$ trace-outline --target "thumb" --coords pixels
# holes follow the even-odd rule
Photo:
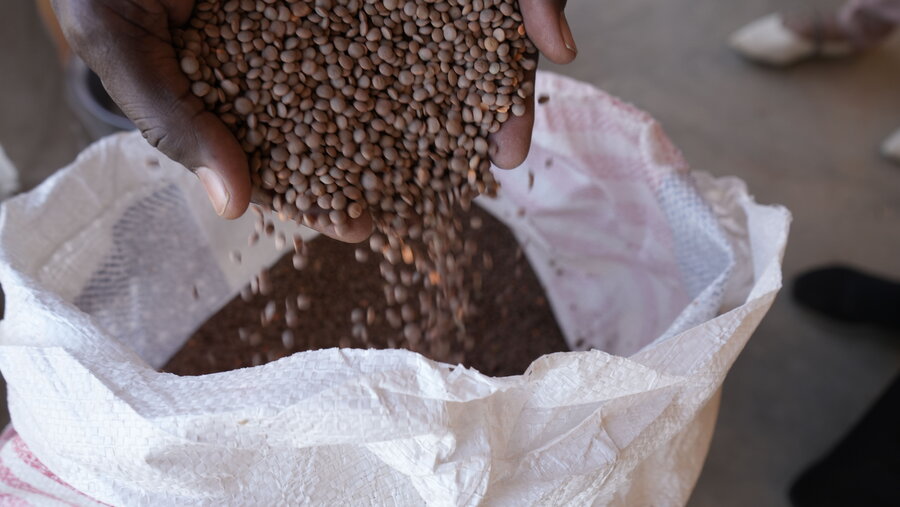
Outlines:
[[[544,56],[553,62],[559,64],[567,64],[574,60],[577,55],[577,47],[570,27],[564,12],[566,0],[519,0],[520,8],[528,36]]]
[[[169,30],[169,14],[162,4],[148,1],[139,7],[130,2],[120,2],[115,10],[104,7],[102,2],[96,2],[89,13],[80,12],[80,26],[88,25],[89,30],[80,30],[81,37],[75,37],[75,49],[100,78],[110,96],[150,143],[170,158],[195,171],[205,188],[216,213],[223,217],[231,219],[241,216],[249,205],[251,186],[247,157],[236,138],[216,115],[206,110],[198,95],[216,92],[207,85],[191,85],[172,45]]]
[[[192,112],[192,108],[182,114],[172,113],[162,116],[147,116],[147,125],[138,125],[147,140],[172,159],[193,170],[201,182],[216,213],[224,218],[233,219],[242,216],[249,204],[251,185],[246,155],[232,134],[216,116],[206,111]]]
[[[172,159],[195,171],[206,190],[212,205],[218,215],[231,219],[241,216],[249,206],[251,185],[247,157],[236,138],[218,117],[205,109],[203,103],[194,92],[203,92],[209,86],[195,86],[193,91],[187,78],[181,71],[172,49],[171,55],[150,59],[141,55],[125,64],[122,72],[104,82],[112,97],[135,124],[150,143]]]

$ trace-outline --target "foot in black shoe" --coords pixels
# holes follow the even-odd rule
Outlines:
[[[900,417],[900,378],[897,378],[879,400],[829,454],[816,464],[805,471],[790,489],[789,496],[794,507],[895,507],[900,505]]]
[[[802,305],[832,318],[847,322],[877,324],[893,330],[900,330],[900,284],[875,277],[847,267],[837,266],[810,271],[800,276],[795,280],[793,290],[794,298]]]

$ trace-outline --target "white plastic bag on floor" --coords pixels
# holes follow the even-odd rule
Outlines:
[[[231,249],[245,245],[249,224],[217,220],[193,176],[163,160],[135,133],[111,137],[95,145],[41,187],[4,204],[0,229],[0,279],[7,298],[6,318],[0,325],[0,368],[9,385],[9,405],[17,435],[9,430],[0,454],[9,473],[0,475],[0,493],[20,498],[51,498],[77,504],[166,505],[388,505],[677,505],[685,503],[702,466],[716,417],[717,393],[727,371],[770,306],[781,285],[780,265],[790,220],[786,209],[755,204],[740,181],[692,173],[651,118],[591,87],[545,73],[538,80],[537,93],[550,95],[549,103],[538,106],[533,151],[521,169],[497,173],[504,186],[499,200],[481,202],[515,230],[545,287],[573,352],[540,357],[522,377],[490,378],[472,370],[436,363],[409,351],[328,350],[300,353],[261,367],[190,378],[155,372],[202,322],[228,301],[259,267],[276,259],[272,251],[247,254],[240,269],[226,258]]]

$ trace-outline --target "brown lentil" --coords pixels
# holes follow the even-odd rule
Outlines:
[[[456,209],[467,210],[475,196],[496,194],[498,186],[490,170],[488,136],[510,117],[524,115],[534,89],[527,72],[535,68],[534,48],[526,36],[517,0],[435,0],[427,2],[336,0],[201,0],[196,4],[190,24],[172,33],[182,69],[192,82],[191,91],[236,134],[249,158],[252,181],[263,204],[281,218],[343,231],[348,221],[370,212],[379,234],[370,241],[371,250],[399,269],[415,268],[415,274],[393,276],[384,292],[391,306],[384,315],[393,328],[400,330],[397,341],[418,350],[434,352],[448,345],[439,340],[466,340],[465,321],[471,310],[473,249],[465,247],[463,222],[454,216]],[[251,234],[248,245],[274,234],[273,222],[265,221]],[[253,291],[267,295],[272,284],[265,271],[257,277]],[[296,247],[292,265],[299,270],[306,266],[305,254]],[[297,310],[309,309],[310,301],[302,295],[296,301]],[[362,327],[354,336],[367,341],[365,319],[357,319]],[[284,247],[285,237],[275,236],[276,246]],[[267,306],[262,323],[271,320]]]

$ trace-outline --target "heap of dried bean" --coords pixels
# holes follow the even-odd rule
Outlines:
[[[535,66],[534,48],[526,36],[516,0],[204,0],[197,3],[189,26],[173,33],[182,69],[192,81],[192,91],[233,131],[247,153],[254,187],[265,192],[265,205],[282,219],[323,226],[333,225],[339,234],[349,221],[369,212],[377,226],[368,246],[379,256],[388,308],[381,317],[367,308],[352,313],[352,336],[365,345],[368,340],[366,325],[383,316],[398,332],[396,344],[442,356],[456,343],[459,357],[470,344],[464,325],[474,284],[472,266],[478,247],[464,237],[465,224],[453,215],[457,206],[466,209],[477,195],[495,195],[498,186],[490,171],[489,138],[509,117],[524,115],[534,84],[525,78]],[[261,213],[256,235],[272,232],[271,223]],[[303,269],[303,242],[296,242],[295,267]],[[254,291],[264,294],[263,273],[254,284]],[[296,314],[296,303],[287,302],[283,314]]]

